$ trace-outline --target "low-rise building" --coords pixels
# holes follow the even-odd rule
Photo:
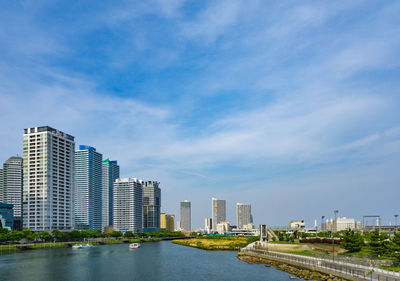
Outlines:
[[[166,229],[167,231],[172,232],[175,230],[175,215],[163,213],[161,213],[160,218],[160,226],[162,229]]]
[[[230,232],[231,230],[230,223],[227,221],[223,221],[219,223],[216,226],[216,230],[218,233],[219,234],[225,234]]]
[[[336,232],[346,230],[354,230],[355,228],[355,222],[354,218],[348,218],[344,217],[340,218],[341,217],[334,219],[326,220],[326,230],[329,231]]]
[[[290,228],[305,228],[305,224],[304,220],[299,220],[295,221],[290,221]]]

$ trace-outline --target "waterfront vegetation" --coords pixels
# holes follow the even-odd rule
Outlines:
[[[197,236],[199,237],[189,239],[181,240],[174,240],[173,243],[181,245],[193,247],[208,250],[238,250],[243,247],[255,241],[259,240],[259,236],[251,237],[247,237],[225,236]]]
[[[389,261],[393,262],[393,266],[382,266],[381,268],[398,271],[400,270],[400,233],[397,232],[392,235],[380,232],[378,229],[374,231],[359,233],[359,232],[352,230],[341,231],[333,234],[333,237],[338,238],[335,242],[341,244],[335,245],[335,253],[342,257],[366,260]],[[283,248],[275,247],[274,250],[301,255],[318,256],[332,254],[332,248],[327,244],[323,244],[320,242],[316,242],[316,244],[311,244],[314,237],[327,238],[332,237],[331,232],[322,232],[318,234],[288,234],[276,231],[279,241],[274,241],[270,244],[291,244],[299,245],[298,249]],[[308,245],[309,250],[299,246],[301,245]],[[308,240],[301,239],[301,238],[312,237]],[[298,243],[300,239],[302,243]],[[333,240],[328,240],[328,243]],[[315,240],[319,241],[323,240]]]
[[[36,233],[28,229],[24,229],[23,231],[10,231],[0,227],[0,251],[18,250],[42,248],[52,248],[69,247],[74,244],[78,244],[84,241],[89,244],[95,245],[110,244],[115,244],[127,242],[147,242],[160,241],[164,239],[175,238],[181,238],[185,235],[181,232],[168,232],[163,230],[156,232],[146,232],[134,233],[128,230],[123,236],[123,233],[118,231],[114,231],[110,233],[102,233],[96,230],[75,230],[68,232],[63,232],[55,230],[50,233],[48,232],[42,232]]]

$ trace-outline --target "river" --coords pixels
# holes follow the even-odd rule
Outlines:
[[[73,281],[86,280],[105,280],[109,281],[130,280],[149,280],[153,281],[164,280],[219,280],[269,280],[274,281],[289,280],[289,274],[277,270],[273,267],[268,267],[258,264],[248,264],[238,259],[235,251],[207,251],[174,244],[168,240],[163,242],[151,242],[143,243],[141,248],[134,250],[128,250],[128,244],[106,245],[83,249],[59,248],[52,249],[30,250],[8,254],[0,255],[0,280],[24,281],[53,280],[69,280]]]

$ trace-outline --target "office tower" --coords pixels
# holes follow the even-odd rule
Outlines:
[[[117,163],[117,161],[111,161],[107,159],[102,162],[102,187],[103,185],[102,192],[102,231],[107,226],[113,226],[113,185],[114,181],[120,177],[120,168]]]
[[[14,229],[18,230],[22,230],[22,200],[23,178],[23,158],[13,156],[8,159],[3,165],[3,202],[9,204],[13,204],[14,222]]]
[[[102,154],[98,153],[94,147],[84,145],[80,145],[79,150],[75,151],[75,175],[74,198],[74,227],[77,228],[102,230]]]
[[[24,129],[23,191],[23,226],[35,231],[70,230],[72,223],[72,192],[74,165],[74,152],[75,148],[74,137],[58,130],[47,126]]]
[[[218,223],[226,221],[226,201],[224,200],[219,200],[215,198],[212,198],[212,228],[215,232]]]
[[[252,223],[251,210],[251,205],[249,204],[237,203],[236,206],[237,229],[243,229],[243,226],[248,225]]]
[[[3,228],[7,228],[13,231],[14,223],[13,204],[0,203],[0,229]]]
[[[143,191],[143,228],[145,232],[150,231],[157,231],[160,227],[160,220],[161,198],[161,191],[159,187],[159,182],[153,181],[146,181],[142,183]]]
[[[210,218],[205,218],[205,230],[208,232],[210,232],[212,228],[212,219]]]
[[[138,180],[135,178],[124,178],[115,180],[113,185],[114,197],[113,209],[114,217],[114,230],[119,231],[123,231],[142,232],[142,212],[143,208],[142,199],[143,194],[142,187],[142,181]]]
[[[190,202],[186,200],[184,202],[180,202],[180,228],[183,230],[190,231],[191,229],[191,202]]]
[[[0,169],[0,203],[3,203],[3,171],[4,170]]]
[[[174,224],[175,215],[169,214],[161,213],[160,218],[160,228],[166,229],[167,231],[172,232],[175,230],[175,222]]]

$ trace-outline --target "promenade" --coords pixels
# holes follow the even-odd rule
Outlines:
[[[298,255],[286,253],[271,251],[259,246],[259,242],[255,242],[240,250],[240,253],[253,255],[276,261],[279,261],[297,266],[330,274],[351,280],[389,281],[400,281],[400,272],[395,272],[358,264],[345,262],[328,258],[318,258]]]

